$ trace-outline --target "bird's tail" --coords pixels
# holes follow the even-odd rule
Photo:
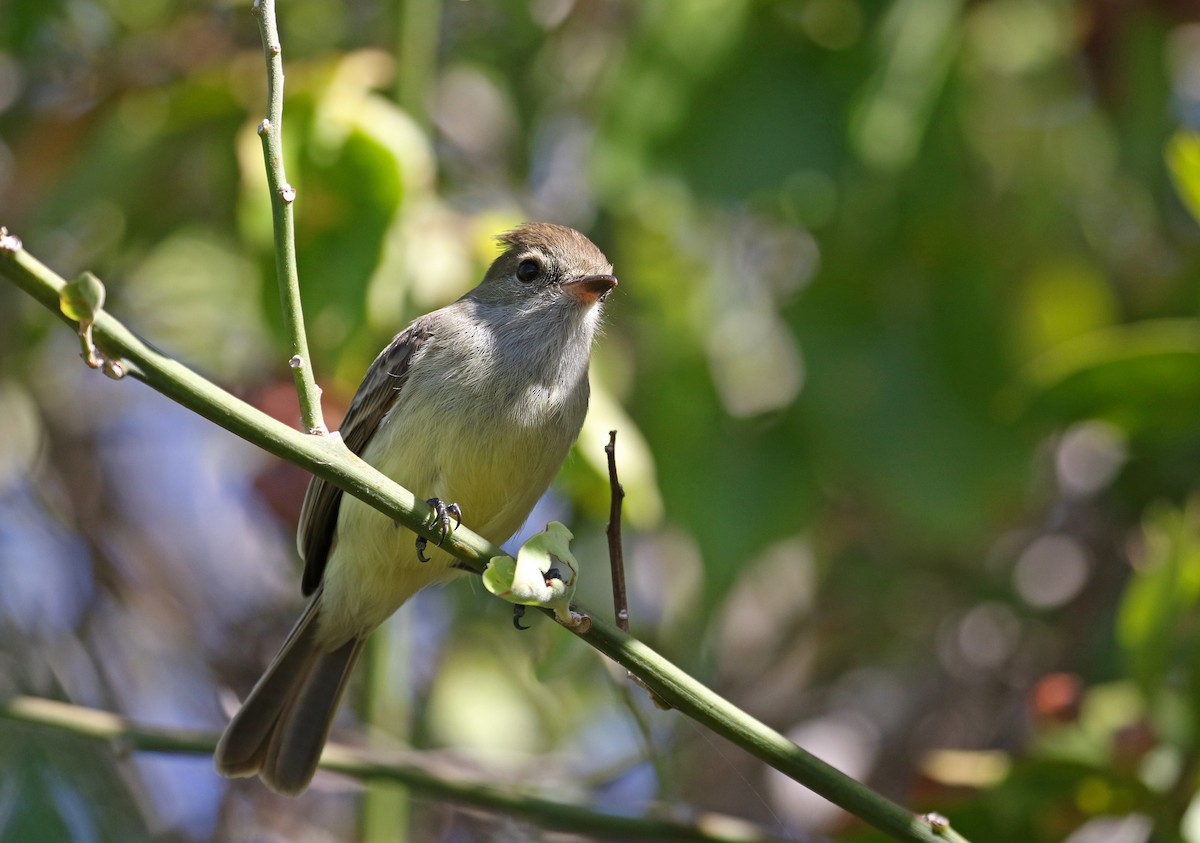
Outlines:
[[[316,641],[321,594],[318,590],[278,653],[228,725],[216,749],[215,758],[216,768],[222,775],[236,777],[258,775],[269,788],[287,795],[298,795],[308,786],[314,774],[352,668],[361,650],[364,638],[353,638],[330,652],[323,650]]]

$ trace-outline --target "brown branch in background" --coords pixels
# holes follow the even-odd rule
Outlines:
[[[611,495],[610,516],[606,531],[608,542],[614,601],[615,620],[618,628],[625,632],[629,632],[629,618],[621,533],[621,518],[622,504],[625,494],[618,478],[615,457],[616,430],[611,430],[609,442],[604,448],[607,458]]]
[[[629,633],[629,616],[621,531],[621,521],[622,505],[625,493],[618,477],[615,458],[616,430],[611,430],[609,442],[604,448],[607,458],[611,494],[610,516],[606,531],[608,540],[610,564],[614,599],[614,611],[616,624],[622,632]],[[632,672],[627,672],[629,679],[646,691],[657,708],[664,710],[672,708],[640,678]],[[635,708],[631,707],[640,725],[645,725]],[[650,744],[648,729],[643,729],[648,748]]]

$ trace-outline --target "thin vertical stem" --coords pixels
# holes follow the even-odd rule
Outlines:
[[[397,101],[419,125],[427,126],[429,122],[429,93],[435,78],[441,16],[441,0],[398,0],[398,36],[396,94]]]
[[[262,143],[272,207],[277,280],[279,285],[285,328],[290,339],[292,353],[289,361],[298,391],[303,428],[309,433],[322,434],[327,432],[321,409],[320,390],[315,381],[306,336],[299,285],[294,232],[294,206],[296,191],[287,181],[284,166],[282,131],[284,79],[281,45],[275,11],[275,0],[254,0],[253,11],[258,19],[267,69],[267,115],[258,130]]]

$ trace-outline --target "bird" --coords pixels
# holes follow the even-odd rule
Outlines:
[[[338,434],[350,451],[433,506],[446,535],[451,515],[497,545],[518,530],[549,486],[579,434],[588,405],[590,353],[599,328],[605,300],[618,283],[609,260],[584,234],[564,226],[534,221],[498,236],[501,251],[477,286],[451,304],[420,317],[395,336],[371,364],[350,403]],[[369,634],[423,587],[453,579],[460,571],[451,555],[437,548],[428,550],[424,539],[323,479],[314,477],[306,491],[296,537],[304,568],[300,589],[309,601],[279,651],[226,727],[215,752],[216,770],[228,777],[258,776],[273,791],[292,796],[302,793],[312,780],[353,667]]]

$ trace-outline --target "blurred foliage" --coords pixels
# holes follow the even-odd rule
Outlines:
[[[560,517],[575,531],[584,604],[605,606],[606,430],[619,428],[634,630],[735,701],[915,811],[940,810],[973,840],[1200,841],[1200,632],[1200,238],[1194,216],[1200,199],[1200,25],[1190,4],[1047,0],[500,0],[488,2],[290,0],[280,6],[288,96],[284,125],[289,177],[296,186],[299,261],[314,357],[334,422],[374,353],[407,320],[469,289],[491,256],[490,236],[527,217],[586,229],[612,259],[621,280],[594,363],[595,405],[577,452],[529,528]],[[277,646],[299,604],[291,534],[305,478],[128,382],[114,384],[77,364],[78,342],[6,284],[0,287],[0,690],[60,697],[168,724],[218,726]],[[153,341],[289,423],[297,420],[279,324],[258,125],[265,100],[261,52],[247,0],[6,0],[0,8],[0,221],[64,276],[92,269],[108,286],[107,307]],[[594,655],[543,623],[521,638],[477,583],[420,595],[380,636],[363,705],[372,741],[455,751],[532,790],[634,813],[698,806],[755,819],[782,836],[875,839],[811,795],[623,690]],[[296,804],[215,776],[206,761],[136,757],[6,725],[0,732],[0,839],[99,839],[353,839],[361,791],[326,777]],[[406,818],[367,802],[370,833],[419,840],[525,839],[536,831],[417,798]]]

